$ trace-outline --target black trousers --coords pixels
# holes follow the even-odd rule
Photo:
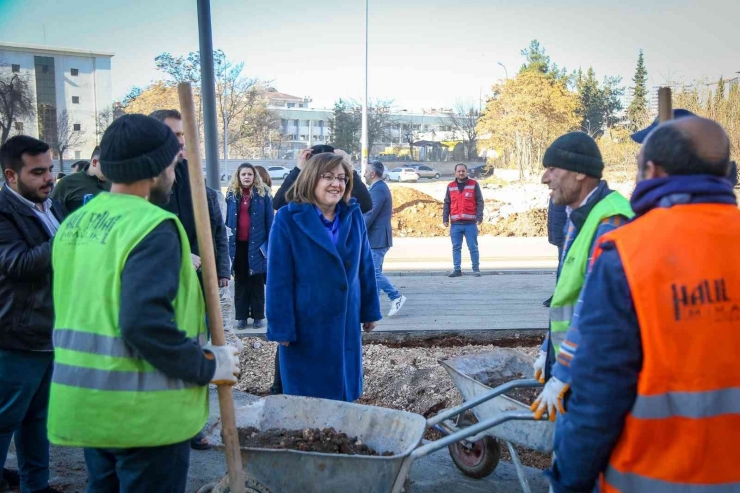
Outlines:
[[[246,320],[250,318],[257,320],[265,319],[265,278],[264,274],[249,275],[249,262],[248,253],[249,243],[237,241],[234,264],[235,282],[235,297],[234,301],[235,315],[236,320]]]

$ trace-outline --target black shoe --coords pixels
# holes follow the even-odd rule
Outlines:
[[[253,322],[253,328],[257,329],[263,327],[263,319],[255,319]]]
[[[204,436],[202,431],[195,436],[191,439],[190,443],[192,449],[197,450],[208,450],[212,448],[211,446],[204,442]]]
[[[277,387],[273,385],[269,388],[270,395],[279,395],[283,394],[283,390],[282,387]]]
[[[551,295],[551,297],[544,301],[543,304],[545,307],[549,307],[551,306],[552,298],[553,298]]]
[[[474,278],[475,277],[481,277],[482,275],[482,274],[478,269],[477,271],[473,271]]]
[[[447,276],[451,278],[458,277],[464,276],[463,275],[462,271],[458,270],[455,270],[450,274]]]
[[[20,486],[20,478],[19,474],[17,470],[12,470],[4,468],[3,467],[2,474],[3,485],[7,484],[6,488],[16,488]]]

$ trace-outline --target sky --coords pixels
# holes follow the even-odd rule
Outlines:
[[[449,108],[458,103],[477,103],[489,93],[492,84],[516,74],[524,60],[519,52],[537,38],[556,64],[571,70],[593,66],[598,77],[618,75],[630,86],[640,48],[644,51],[650,86],[671,82],[716,81],[720,75],[732,79],[740,69],[740,37],[734,25],[740,15],[740,2],[723,0],[690,1],[609,0],[369,0],[369,96],[374,99],[393,100],[397,109]],[[331,107],[338,98],[361,98],[363,87],[364,0],[211,0],[214,48],[222,48],[230,59],[245,62],[244,74],[271,82],[279,91],[298,96],[311,96],[313,107]],[[0,41],[115,52],[112,69],[113,97],[120,100],[132,86],[142,86],[167,76],[155,69],[154,58],[165,51],[179,56],[198,49],[196,0],[0,0]]]

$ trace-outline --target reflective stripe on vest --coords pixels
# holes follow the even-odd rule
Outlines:
[[[590,249],[595,235],[599,226],[603,220],[616,216],[623,216],[629,218],[634,216],[627,199],[617,192],[612,192],[595,204],[564,257],[561,269],[549,311],[550,331],[550,345],[554,350],[554,355],[558,354],[560,346],[565,339],[584,283]]]
[[[461,193],[456,181],[452,182],[448,185],[448,190],[450,197],[450,220],[453,221],[477,221],[475,189],[477,182],[469,178]]]
[[[186,382],[180,379],[171,378],[156,370],[151,372],[111,371],[77,366],[73,366],[55,362],[52,381],[57,384],[80,388],[105,391],[121,391],[144,392],[173,390],[177,391],[201,386],[194,383]]]
[[[676,417],[693,418],[707,418],[727,414],[740,414],[740,388],[729,388],[703,392],[673,392],[657,395],[638,395],[630,413],[636,418],[643,419],[656,419]]]
[[[601,480],[603,492],[671,493],[740,492],[740,386],[740,373],[733,370],[737,363],[736,351],[740,329],[740,260],[732,240],[740,236],[740,212],[735,205],[704,203],[654,209],[631,223],[602,237],[594,253],[597,259],[603,242],[613,242],[623,267],[639,325],[642,360],[635,401],[624,421],[622,432],[609,458],[609,467]],[[691,239],[690,249],[681,239]]]
[[[609,491],[609,486],[623,492],[676,493],[740,493],[740,482],[730,484],[726,483],[718,484],[688,484],[674,483],[646,477],[634,474],[621,473],[609,465],[605,472],[605,477],[607,484],[606,490]]]

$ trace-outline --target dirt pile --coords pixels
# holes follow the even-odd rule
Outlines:
[[[504,218],[484,229],[481,234],[491,234],[496,236],[517,237],[540,237],[548,235],[547,228],[547,209],[533,209],[526,211],[512,214]]]
[[[385,452],[381,454],[365,444],[358,437],[350,437],[346,434],[338,432],[333,428],[308,428],[300,430],[270,429],[263,432],[253,427],[238,429],[240,445],[245,447],[292,450],[346,455],[385,456],[392,456],[393,452]]]

